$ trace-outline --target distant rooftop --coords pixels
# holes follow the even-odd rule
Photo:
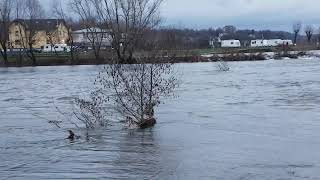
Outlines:
[[[93,28],[82,29],[74,31],[72,32],[75,33],[85,33],[96,32],[105,33],[103,32],[107,32],[110,30],[104,29],[102,29],[97,27],[93,27]]]
[[[18,23],[22,24],[28,28],[31,27],[36,28],[34,29],[38,31],[43,30],[48,31],[55,30],[59,24],[64,24],[66,23],[64,19],[31,19],[33,20],[27,19],[16,19],[12,22],[14,23]]]

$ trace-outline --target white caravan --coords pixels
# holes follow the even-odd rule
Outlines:
[[[292,40],[288,40],[276,39],[264,40],[258,39],[260,40],[252,40],[251,43],[251,47],[274,47],[283,45],[287,45],[292,46],[293,44]]]
[[[234,48],[241,47],[241,44],[239,40],[222,40],[221,43],[221,47],[226,48],[230,47],[228,48]]]
[[[66,45],[68,44],[57,44],[53,45],[51,44],[47,44],[41,47],[42,52],[70,52],[71,50],[72,49],[68,46]]]
[[[282,40],[280,39],[271,39],[269,40],[268,41],[268,46],[269,46],[273,47],[278,46],[282,44]]]
[[[251,40],[251,47],[263,47],[268,46],[268,40],[259,39],[257,40]]]
[[[285,45],[293,46],[293,41],[291,40],[282,40],[282,44]]]

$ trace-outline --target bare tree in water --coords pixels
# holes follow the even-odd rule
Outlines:
[[[88,6],[94,7],[99,14],[99,21],[102,22],[109,28],[114,40],[113,44],[116,52],[110,65],[106,65],[95,80],[95,90],[89,100],[76,99],[78,112],[77,119],[86,124],[86,127],[92,127],[91,122],[104,122],[103,120],[108,119],[104,115],[108,113],[115,114],[131,126],[142,128],[152,127],[156,122],[155,113],[155,108],[164,103],[166,98],[174,97],[176,89],[180,82],[178,76],[175,66],[170,63],[174,57],[174,50],[162,46],[160,35],[155,29],[160,21],[158,9],[162,1],[156,0],[114,0],[110,1],[104,0],[85,0]],[[124,64],[134,61],[134,64]],[[81,3],[76,0],[72,2]],[[101,120],[96,121],[97,117]]]
[[[13,12],[12,9],[14,5],[14,1],[12,0],[0,0],[0,52],[3,58],[4,62],[4,63],[7,67],[8,63],[8,53],[7,53],[9,46],[8,48],[9,34],[9,27],[11,22],[12,12]]]
[[[108,110],[106,106],[108,102],[108,99],[102,99],[100,95],[99,95],[97,91],[93,91],[88,97],[84,98],[79,97],[75,98],[71,101],[71,108],[61,109],[54,102],[54,105],[58,113],[63,116],[60,121],[56,120],[48,120],[49,123],[54,125],[61,129],[62,123],[70,124],[75,126],[75,128],[81,128],[85,127],[87,129],[93,129],[107,126],[109,124],[108,115]]]
[[[308,43],[310,43],[314,32],[314,29],[312,25],[307,25],[305,28],[305,32],[307,39]]]
[[[230,69],[230,68],[227,62],[222,60],[219,60],[217,63],[218,70],[221,71],[229,71]]]
[[[174,90],[178,86],[178,81],[174,73],[174,69],[172,65],[167,63],[148,64],[138,61],[138,63],[130,65],[117,64],[113,64],[105,67],[104,71],[101,72],[96,82],[100,84],[102,87],[106,87],[115,94],[109,98],[114,105],[114,110],[132,124],[138,125],[140,127],[144,125],[144,123],[154,117],[154,108],[161,104],[161,98],[168,97],[173,94]],[[108,94],[101,93],[102,99],[108,98]],[[103,88],[100,92],[104,92]]]
[[[155,108],[165,101],[163,98],[173,97],[175,88],[179,85],[179,78],[175,66],[170,63],[172,57],[173,51],[164,50],[159,47],[159,42],[157,39],[156,33],[152,32],[151,34],[152,38],[148,38],[144,36],[145,41],[144,45],[140,45],[140,47],[143,51],[143,53],[132,57],[137,60],[135,64],[124,64],[118,63],[118,59],[116,58],[113,64],[105,66],[104,70],[100,73],[95,82],[98,88],[100,86],[99,95],[102,99],[109,99],[109,103],[113,104],[113,110],[119,115],[124,118],[127,123],[142,128],[146,128],[154,125],[156,122],[154,114]]]
[[[302,25],[301,22],[297,22],[293,24],[294,39],[294,44],[297,44],[297,39],[299,34],[301,30]]]

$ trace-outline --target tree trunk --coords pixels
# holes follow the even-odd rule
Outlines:
[[[4,65],[7,66],[8,66],[8,58],[7,49],[5,46],[3,49],[3,53],[1,50],[1,54],[2,56],[4,61]]]
[[[22,66],[22,55],[21,50],[20,48],[18,56],[17,63],[19,66]]]
[[[29,50],[30,52],[29,53],[31,54],[32,66],[37,66],[37,64],[36,57],[34,53],[33,46],[32,44],[29,44],[29,48],[30,46]]]
[[[294,44],[297,44],[297,39],[298,35],[299,34],[295,33],[294,38]]]
[[[76,64],[74,62],[74,56],[73,47],[71,47],[70,53],[71,57],[70,64],[72,65]]]
[[[98,49],[99,47],[98,48],[95,46],[93,46],[94,53],[97,65],[98,64],[100,64],[100,49]]]
[[[146,119],[142,121],[139,125],[140,128],[143,129],[154,127],[156,124],[157,123],[155,118],[149,118],[151,119]]]
[[[32,61],[32,65],[35,66],[37,66],[36,58],[34,53],[32,49],[31,51]]]
[[[7,50],[5,49],[3,54],[4,62],[5,66],[8,66],[8,57]]]

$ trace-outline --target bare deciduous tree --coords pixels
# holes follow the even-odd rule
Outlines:
[[[293,24],[294,39],[294,44],[298,43],[297,42],[297,39],[299,34],[301,30],[302,25],[301,22],[297,22]]]
[[[102,72],[99,75],[96,81],[96,85],[98,85],[101,99],[109,99],[114,106],[114,110],[129,122],[129,124],[144,128],[152,126],[156,121],[154,115],[154,108],[163,103],[163,98],[167,98],[174,95],[174,90],[180,83],[173,64],[167,63],[170,59],[170,54],[166,53],[164,54],[158,47],[158,42],[153,42],[150,38],[150,42],[146,41],[143,50],[144,53],[134,57],[138,62],[135,64],[119,64],[117,60],[113,64],[106,66]],[[110,91],[115,94],[109,97]]]
[[[221,60],[217,62],[217,66],[219,71],[229,71],[230,69],[230,68],[227,62],[222,60]]]
[[[77,119],[84,123],[89,128],[93,127],[92,122],[98,122],[94,119],[101,119],[97,121],[104,122],[105,117],[103,114],[111,111],[122,117],[127,123],[142,128],[153,126],[156,122],[154,114],[155,108],[165,101],[162,98],[174,97],[174,90],[180,84],[173,64],[169,63],[173,54],[169,48],[161,46],[159,35],[153,30],[160,23],[159,8],[162,0],[77,0],[72,0],[72,6],[76,12],[87,25],[90,28],[97,23],[109,30],[113,40],[113,44],[116,54],[113,60],[113,64],[107,65],[99,74],[95,82],[95,84],[98,89],[92,94],[91,99],[87,100],[76,99],[76,103],[78,111]],[[133,62],[134,59],[135,64],[123,64]],[[92,19],[92,17],[98,17],[98,20]],[[108,111],[105,107],[109,107]]]
[[[318,33],[317,40],[318,45],[320,45],[320,28],[319,26],[317,33]]]
[[[70,5],[74,13],[80,17],[82,25],[86,30],[86,37],[90,42],[92,49],[93,49],[96,60],[100,60],[101,59],[100,54],[103,38],[105,36],[103,36],[106,32],[103,31],[106,30],[102,28],[102,23],[98,17],[98,14],[97,9],[94,5],[92,1],[93,0],[71,0]]]
[[[97,92],[93,92],[88,99],[86,99],[76,98],[74,104],[73,112],[72,112],[77,121],[79,121],[83,124],[84,124],[87,129],[93,129],[97,127],[104,127],[108,125],[108,116],[107,118],[108,113],[106,110],[104,106],[108,99],[104,99],[98,98],[100,96],[97,96]]]
[[[52,2],[52,12],[53,16],[59,19],[63,19],[66,21],[67,33],[69,38],[68,41],[67,41],[70,46],[71,62],[71,64],[74,64],[75,62],[75,53],[74,38],[72,33],[72,29],[73,19],[69,12],[68,14],[66,9],[67,8],[63,6],[60,0],[57,0]]]
[[[94,91],[86,98],[82,98],[78,97],[74,99],[71,103],[72,107],[72,109],[68,108],[65,110],[60,109],[54,102],[54,105],[58,113],[63,116],[61,121],[51,120],[47,121],[51,124],[53,124],[58,127],[61,128],[61,123],[65,123],[73,125],[77,128],[81,128],[85,127],[87,129],[93,129],[107,126],[109,122],[108,119],[108,113],[105,107],[106,103],[109,100],[100,98],[101,96],[98,95],[98,92]]]
[[[160,39],[155,29],[161,21],[159,10],[162,0],[91,0],[98,13],[101,22],[104,22],[106,26],[110,31],[113,42],[113,46],[116,52],[116,57],[113,64],[105,67],[96,80],[96,84],[101,87],[99,95],[104,99],[109,98],[111,103],[114,105],[114,110],[124,118],[129,124],[144,128],[152,126],[156,123],[154,115],[154,108],[164,101],[160,98],[174,96],[174,89],[178,86],[179,81],[175,73],[175,69],[173,65],[168,63],[171,59],[173,53],[161,46]],[[114,93],[109,97],[110,90]],[[125,63],[135,63],[130,65]]]
[[[3,58],[5,66],[6,65],[8,65],[8,55],[7,51],[9,47],[8,48],[9,32],[9,27],[11,22],[13,3],[15,2],[12,0],[0,0],[0,52]]]
[[[100,85],[112,89],[115,94],[111,99],[114,103],[116,112],[117,112],[124,117],[128,117],[136,124],[140,126],[147,120],[150,118],[154,118],[154,108],[160,104],[160,98],[167,97],[172,94],[177,84],[177,80],[175,76],[172,75],[173,71],[173,68],[171,64],[163,64],[165,63],[153,64],[138,63],[133,65],[114,64],[106,67],[97,80]]]
[[[113,48],[115,49],[118,59],[122,63],[134,63],[134,54],[137,50],[137,45],[143,41],[142,37],[145,32],[158,26],[161,21],[159,14],[160,5],[164,0],[90,0],[95,8],[98,14],[98,16],[101,22],[104,22],[105,27],[110,30],[110,34],[112,38],[113,44]]]
[[[38,26],[36,20],[42,18],[44,15],[44,11],[42,6],[41,5],[39,0],[26,0],[21,2],[21,4],[19,4],[20,8],[17,8],[17,13],[21,19],[19,19],[19,22],[22,23],[19,27],[20,36],[21,40],[21,44],[24,48],[26,51],[27,56],[31,59],[34,66],[37,65],[34,46],[35,42],[37,42],[38,32],[37,30]]]
[[[305,28],[305,32],[307,39],[308,43],[310,43],[314,32],[314,29],[312,25],[307,25]]]

